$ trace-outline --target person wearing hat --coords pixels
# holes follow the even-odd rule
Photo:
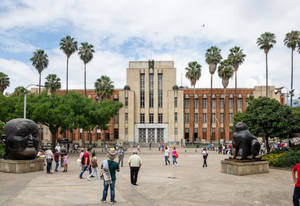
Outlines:
[[[133,155],[131,155],[128,161],[128,162],[130,169],[131,184],[137,186],[136,181],[137,183],[138,174],[139,170],[142,165],[142,161],[140,157],[136,154],[139,152],[135,151],[134,150]]]
[[[102,199],[101,200],[102,202],[106,202],[107,195],[108,191],[108,187],[110,187],[110,192],[111,198],[110,202],[112,203],[116,203],[115,198],[115,189],[116,175],[116,171],[120,172],[119,171],[119,165],[117,162],[113,161],[115,157],[116,157],[118,153],[116,149],[115,151],[115,148],[109,148],[107,151],[107,155],[108,159],[107,160],[103,160],[101,166],[102,174],[103,174],[101,178],[103,179],[104,183]]]

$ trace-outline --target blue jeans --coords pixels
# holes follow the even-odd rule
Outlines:
[[[165,165],[169,164],[170,166],[169,156],[165,156]]]
[[[56,171],[57,172],[58,171],[59,163],[60,162],[56,162],[55,172]]]
[[[176,158],[174,154],[172,157],[173,157],[173,165],[177,164]]]
[[[293,202],[294,206],[299,206],[300,192],[300,187],[295,187],[294,190],[293,198]]]
[[[51,172],[52,160],[53,159],[46,159],[47,165],[47,173],[50,173]]]
[[[93,173],[92,172],[91,167],[89,165],[85,165],[81,173],[80,172],[80,177],[81,179],[83,174],[88,168],[89,170],[89,174]]]
[[[111,202],[115,201],[115,181],[117,180],[113,180],[111,184],[108,184],[108,183],[104,181],[103,195],[102,200],[102,201],[106,201],[108,191],[108,187],[110,186]]]

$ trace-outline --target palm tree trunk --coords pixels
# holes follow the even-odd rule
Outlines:
[[[41,73],[39,73],[39,95],[41,91]]]
[[[213,76],[211,73],[211,81],[210,96],[210,141],[213,141],[211,140],[212,138],[212,121],[213,123],[212,118],[212,92],[213,80]]]
[[[224,142],[226,142],[226,128],[225,130],[226,122],[226,111],[227,113],[226,108],[226,87],[224,87],[224,101],[223,116],[223,122],[224,134],[225,134],[224,138]]]
[[[66,76],[66,94],[68,94],[68,67],[69,61],[69,57],[67,57],[67,63]]]
[[[266,53],[266,96],[268,99],[268,53]]]
[[[234,110],[235,112],[233,113],[237,114],[237,71],[235,68],[235,93],[234,97],[235,95],[234,101],[235,99],[235,105]]]
[[[292,103],[293,95],[292,97],[293,93],[292,94],[293,86],[293,51],[294,51],[292,48],[291,55],[291,86],[290,101],[290,105],[292,108]]]
[[[85,95],[87,98],[86,84],[86,64],[84,64],[84,85]]]

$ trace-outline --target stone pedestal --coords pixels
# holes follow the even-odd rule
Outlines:
[[[267,173],[269,172],[269,165],[268,161],[256,161],[238,160],[226,159],[221,161],[221,172],[223,173],[235,175],[239,176],[256,174]]]
[[[25,160],[10,160],[0,159],[0,172],[13,173],[25,173],[29,172],[42,171],[43,169],[44,163],[44,159]]]

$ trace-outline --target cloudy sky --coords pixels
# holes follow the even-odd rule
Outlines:
[[[12,85],[5,91],[12,92],[16,86],[25,86],[32,83],[38,83],[38,74],[29,61],[35,49],[44,49],[49,57],[49,65],[42,74],[42,81],[49,74],[55,73],[62,79],[62,89],[65,89],[66,69],[66,56],[59,48],[60,39],[68,34],[74,37],[79,43],[87,41],[95,46],[95,52],[93,60],[87,66],[87,88],[94,88],[94,82],[102,75],[109,75],[114,82],[116,88],[122,88],[126,83],[126,70],[129,61],[154,59],[159,60],[173,60],[177,69],[177,84],[185,86],[190,86],[189,82],[184,76],[186,64],[190,61],[198,61],[202,66],[202,75],[196,86],[202,88],[210,88],[210,82],[208,68],[204,57],[206,49],[213,45],[221,48],[223,58],[227,57],[230,48],[239,45],[247,56],[244,63],[238,71],[238,87],[251,87],[265,84],[265,57],[263,52],[257,48],[256,41],[260,34],[267,32],[275,33],[277,42],[274,48],[269,53],[269,85],[290,87],[290,50],[284,46],[283,41],[286,33],[292,30],[300,30],[300,7],[299,0],[247,0],[206,0],[127,0],[103,0],[99,1],[85,0],[1,0],[0,7],[0,71],[9,75]],[[74,54],[70,57],[69,89],[83,89],[83,64],[78,55]],[[294,86],[297,90],[296,95],[300,94],[300,55],[295,52],[294,65]],[[220,79],[215,74],[214,83],[215,87],[222,87]],[[234,87],[234,80],[232,79],[228,87]]]

